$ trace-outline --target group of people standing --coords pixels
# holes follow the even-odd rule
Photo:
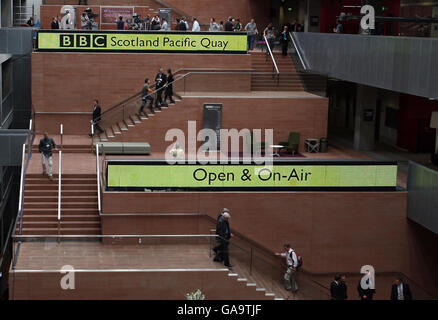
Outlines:
[[[330,292],[331,300],[347,300],[347,293],[346,274],[336,274],[333,280],[330,285]],[[390,299],[395,301],[400,300],[412,300],[412,294],[409,285],[405,283],[402,277],[397,277],[394,282],[392,286],[390,295]],[[370,282],[375,280],[368,277],[365,282],[367,286],[364,288],[362,284],[362,278],[359,282],[357,289],[360,300],[372,300],[376,292],[374,285]]]
[[[171,105],[175,103],[173,99],[173,88],[174,76],[170,68],[167,70],[167,74],[165,74],[163,68],[160,67],[158,72],[155,78],[155,100],[152,94],[153,92],[150,86],[151,81],[147,77],[143,86],[141,95],[142,97],[142,103],[137,115],[143,115],[147,117],[147,114],[142,112],[148,101],[149,101],[149,108],[152,114],[154,114],[156,110],[161,111],[161,107],[168,107],[167,99]],[[164,101],[163,98],[163,91],[164,93]]]
[[[145,30],[162,31],[166,31],[171,30],[170,24],[168,22],[164,17],[160,18],[159,15],[156,15],[151,18],[148,14],[144,19],[140,19],[140,17],[138,14],[134,14],[132,20],[130,19],[123,20],[123,16],[119,16],[119,18],[116,22],[118,30]]]

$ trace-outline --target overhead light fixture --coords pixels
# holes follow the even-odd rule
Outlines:
[[[289,6],[288,11],[292,11],[292,8],[290,7]]]

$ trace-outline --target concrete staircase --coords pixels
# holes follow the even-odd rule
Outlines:
[[[118,121],[115,120],[113,124],[105,128],[102,129],[106,130],[98,136],[94,138],[94,142],[104,142],[113,140],[117,140],[118,137],[122,136],[122,134],[137,126],[142,124],[146,121],[153,121],[154,116],[162,112],[166,112],[168,109],[172,109],[181,99],[180,99],[175,96],[173,97],[176,104],[169,104],[168,107],[161,107],[161,110],[155,110],[155,114],[152,114],[149,108],[145,107],[141,115],[140,116],[136,114],[136,111],[140,109],[141,102],[140,98],[134,105],[135,106],[130,106],[131,112],[125,119]],[[103,114],[103,119],[105,117]],[[149,105],[149,102],[146,104]]]
[[[280,73],[279,82],[277,86],[277,76],[275,70],[273,78],[273,64],[270,56],[266,61],[266,53],[260,52],[251,52],[251,57],[252,69],[254,69],[251,79],[251,91],[304,91],[300,76],[295,68],[295,66],[289,56],[285,57],[278,53],[274,53],[273,55]],[[266,73],[264,74],[257,74],[259,73]]]
[[[62,189],[60,234],[67,235],[97,235],[101,234],[101,224],[97,204],[97,183],[95,174],[62,174]],[[45,176],[41,174],[28,174],[25,181],[22,235],[54,235],[58,234],[58,174],[54,175],[54,179],[51,181]],[[19,228],[19,223],[17,223],[16,231],[18,234]]]
[[[63,154],[68,153],[88,153],[92,152],[92,149],[91,144],[64,144],[62,148],[62,150]],[[39,149],[37,144],[32,145],[32,151],[34,154],[39,153]],[[58,153],[61,149],[60,145],[59,147],[58,145],[58,150],[52,149],[52,153]],[[35,143],[37,143],[40,141],[37,139],[35,139]]]

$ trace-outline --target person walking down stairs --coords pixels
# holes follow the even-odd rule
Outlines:
[[[52,175],[53,171],[52,149],[53,146],[56,150],[58,150],[56,145],[53,139],[49,137],[47,132],[44,133],[44,138],[41,139],[39,145],[39,152],[41,153],[42,157],[42,165],[43,175],[47,175],[46,162],[48,163],[48,176],[50,180],[54,180]]]

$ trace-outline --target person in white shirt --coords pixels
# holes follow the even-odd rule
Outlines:
[[[194,16],[193,21],[192,31],[195,32],[199,32],[200,30],[200,26],[196,18]]]
[[[219,31],[219,25],[216,23],[215,18],[211,18],[210,23],[209,31],[211,32],[215,32]]]
[[[181,160],[185,159],[185,154],[183,149],[181,148],[179,143],[177,141],[174,146],[169,152],[169,154],[173,157],[171,158],[177,160]]]
[[[395,281],[392,287],[391,296],[391,300],[412,300],[412,294],[409,285],[403,281],[402,277],[398,277]]]
[[[280,256],[284,258],[286,258],[287,265],[287,269],[285,275],[284,273],[285,285],[286,290],[292,291],[294,293],[298,290],[298,286],[296,282],[295,277],[296,269],[298,265],[298,260],[296,254],[289,244],[285,244],[284,247],[285,252],[283,253],[277,253],[274,255]]]
[[[168,24],[165,18],[162,18],[162,20],[161,31],[165,31],[169,30],[168,28]]]

